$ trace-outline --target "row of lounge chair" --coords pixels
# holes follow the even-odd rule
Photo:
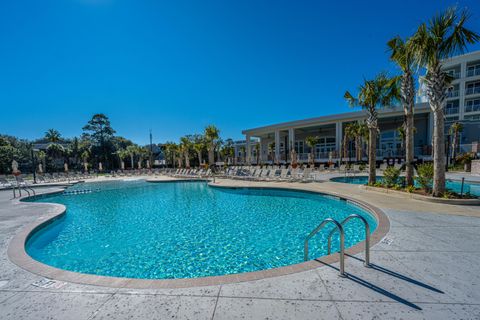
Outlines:
[[[311,182],[317,180],[316,170],[309,168],[302,169],[298,168],[292,169],[294,168],[268,167],[264,168],[248,167],[232,167],[226,171],[223,177],[227,178],[236,179],[256,181],[272,181],[303,182]]]

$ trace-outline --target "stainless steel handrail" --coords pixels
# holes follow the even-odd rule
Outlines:
[[[340,224],[342,226],[350,220],[356,218],[360,219],[364,224],[365,228],[365,260],[364,264],[365,268],[370,266],[370,228],[368,223],[366,219],[363,217],[357,214],[352,214],[345,218]],[[332,253],[331,252],[331,239],[332,235],[336,232],[337,229],[333,229],[330,233],[328,237],[328,254]],[[345,249],[341,248],[341,252]]]
[[[327,218],[320,223],[305,239],[304,246],[304,261],[308,261],[309,251],[309,240],[317,233],[328,223],[334,223],[336,227],[334,230],[339,230],[340,236],[340,275],[341,277],[345,277],[344,265],[344,230],[341,224],[339,223],[335,220],[331,218]]]

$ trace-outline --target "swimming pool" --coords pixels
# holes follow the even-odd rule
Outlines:
[[[377,226],[377,221],[368,212],[356,205],[333,197],[313,193],[273,189],[227,189],[210,187],[204,182],[149,183],[144,181],[117,181],[73,186],[68,194],[51,195],[34,201],[62,203],[68,208],[66,214],[32,233],[26,241],[26,252],[33,258],[48,265],[66,270],[96,275],[148,279],[192,278],[240,273],[274,268],[303,262],[303,242],[308,233],[325,218],[330,217],[340,220],[353,213],[359,214],[366,218],[373,232]],[[345,227],[346,248],[364,240],[364,228],[359,220],[351,220]],[[315,236],[310,243],[310,259],[327,254],[326,238],[331,226]],[[95,192],[75,194],[71,191],[87,189]],[[338,239],[334,236],[333,247],[338,251]]]
[[[368,176],[356,176],[354,177],[338,177],[332,178],[329,180],[336,182],[355,184],[368,184]],[[469,193],[473,196],[480,197],[480,184],[472,182],[465,182],[463,190],[464,193]],[[446,185],[447,190],[450,190],[460,194],[461,191],[461,181],[447,180]],[[377,175],[377,182],[382,182],[382,177]]]

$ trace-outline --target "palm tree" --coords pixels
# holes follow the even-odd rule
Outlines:
[[[350,123],[346,125],[344,129],[343,146],[343,156],[346,160],[350,156],[348,151],[348,147],[351,139],[355,137],[356,132],[356,127],[355,123]]]
[[[165,145],[165,150],[166,158],[170,160],[171,162],[173,167],[175,167],[175,163],[177,154],[178,146],[173,142],[166,142]]]
[[[458,15],[457,10],[451,8],[431,19],[428,24],[422,23],[410,40],[416,64],[426,69],[426,73],[422,80],[425,85],[427,98],[434,117],[433,142],[434,177],[433,180],[433,196],[442,196],[445,191],[445,173],[444,124],[444,110],[446,103],[448,89],[451,87],[451,78],[442,69],[443,64],[442,61],[456,54],[464,52],[468,44],[473,44],[480,40],[480,35],[466,28],[465,25],[469,17],[467,11],[463,11]]]
[[[120,162],[121,163],[123,162],[125,158],[126,158],[130,155],[128,150],[124,149],[120,149],[116,151],[117,156],[118,155]],[[122,168],[121,164],[120,166],[122,169],[123,171],[124,167]]]
[[[398,93],[397,92],[394,79],[389,78],[386,74],[381,73],[372,80],[364,80],[364,83],[359,87],[359,91],[357,97],[354,97],[348,90],[343,97],[349,102],[350,106],[359,106],[367,111],[367,116],[366,123],[369,130],[368,156],[369,164],[369,176],[368,183],[373,185],[376,181],[376,143],[378,131],[378,109],[391,104],[395,99]]]
[[[246,148],[245,146],[241,146],[240,149],[242,153],[243,158],[243,162],[246,162]]]
[[[458,146],[458,139],[459,133],[463,131],[463,126],[460,122],[456,122],[452,124],[449,131],[452,136],[452,158],[455,165],[456,153]]]
[[[275,142],[272,142],[268,144],[268,151],[271,157],[273,163],[275,160]]]
[[[355,145],[356,151],[356,160],[358,161],[362,161],[363,155],[363,140],[369,139],[368,138],[368,128],[366,124],[364,123],[356,122],[354,126]]]
[[[215,157],[214,154],[219,137],[220,130],[217,128],[213,125],[210,125],[205,128],[205,132],[204,134],[208,152],[208,158],[209,164],[210,166],[214,165],[215,161]]]
[[[309,136],[305,138],[305,142],[306,144],[309,148],[310,149],[311,161],[312,162],[314,163],[315,156],[314,151],[315,151],[315,147],[317,144],[319,140],[319,138],[315,136]],[[312,164],[311,162],[310,164]]]
[[[405,116],[405,124],[404,128],[405,138],[406,180],[406,186],[413,186],[414,182],[414,169],[413,165],[414,159],[414,115],[415,93],[414,73],[415,63],[411,42],[402,40],[398,35],[387,43],[391,53],[390,59],[395,62],[402,72],[400,79],[400,98],[403,108]]]
[[[126,153],[130,156],[131,164],[131,168],[133,171],[134,167],[134,158],[138,153],[138,146],[134,145],[130,145],[126,147]]]
[[[256,164],[258,165],[261,163],[259,162],[260,156],[260,143],[256,143],[258,144],[255,144],[254,149],[255,147],[256,157]]]
[[[45,133],[45,139],[48,141],[52,143],[58,143],[61,139],[61,135],[58,130],[52,129],[48,129]]]
[[[180,142],[180,150],[183,155],[183,157],[185,161],[185,166],[188,170],[190,167],[190,151],[192,147],[192,144],[190,140],[186,135],[185,137],[181,137]]]
[[[202,165],[202,154],[205,148],[205,140],[203,135],[196,135],[194,138],[194,139],[192,147],[193,149],[197,154],[199,162],[199,165]]]

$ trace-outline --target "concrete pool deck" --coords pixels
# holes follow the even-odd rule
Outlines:
[[[103,287],[56,281],[47,282],[44,278],[24,270],[9,261],[6,252],[11,239],[28,224],[49,213],[48,205],[37,203],[20,203],[11,201],[11,191],[0,191],[0,313],[2,319],[234,319],[472,319],[480,319],[480,250],[478,244],[480,237],[480,207],[435,204],[361,190],[358,186],[331,182],[305,183],[251,182],[216,179],[215,184],[234,186],[268,186],[299,188],[307,190],[333,192],[367,202],[382,209],[390,219],[390,231],[382,241],[372,247],[371,258],[373,268],[362,267],[361,254],[346,259],[347,278],[338,277],[338,264],[328,265],[304,272],[260,280],[220,285],[174,289],[139,289]],[[44,192],[58,190],[54,188],[43,188]]]

